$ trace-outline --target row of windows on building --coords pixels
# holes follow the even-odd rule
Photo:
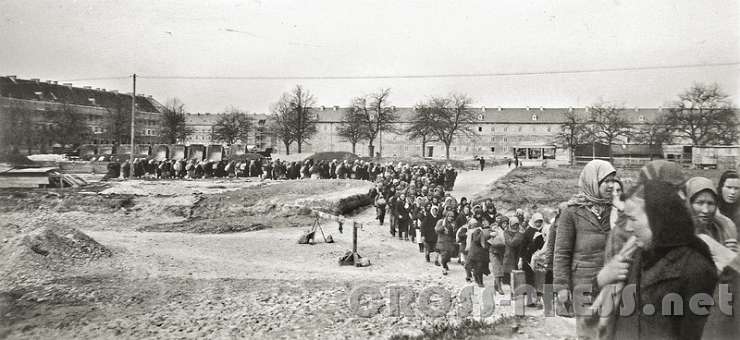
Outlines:
[[[488,131],[493,132],[537,132],[550,133],[557,130],[558,125],[544,125],[540,124],[536,125],[528,124],[526,125],[512,125],[510,126],[506,125],[498,127],[494,125],[489,127],[477,126],[474,130],[480,133]],[[335,132],[331,125],[322,125],[324,126],[319,128],[319,131],[330,132]]]

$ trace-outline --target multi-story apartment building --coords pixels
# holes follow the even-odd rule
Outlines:
[[[187,145],[197,144],[206,145],[222,144],[221,142],[215,141],[212,137],[213,128],[217,123],[222,114],[202,113],[188,113],[186,116],[186,124],[194,132],[186,138],[185,143]],[[253,147],[259,150],[263,150],[269,148],[274,148],[277,143],[276,137],[270,133],[270,123],[269,125],[270,116],[265,114],[246,114],[252,123],[247,139],[238,141],[237,144],[241,144]]]
[[[478,107],[473,109],[477,118],[472,124],[473,135],[469,137],[461,137],[451,145],[450,154],[451,158],[467,158],[477,155],[497,158],[512,157],[516,155],[521,159],[568,159],[570,153],[556,143],[555,139],[564,120],[564,114],[570,111],[586,117],[589,113],[587,108],[529,108]],[[407,127],[414,113],[414,108],[395,108],[400,118],[395,127],[396,132],[385,132],[374,141],[375,152],[382,152],[382,156],[410,156],[445,157],[445,145],[439,142],[426,142],[426,150],[422,150],[421,140],[410,140],[403,131]],[[322,106],[313,109],[318,121],[318,133],[303,148],[303,152],[334,151],[352,151],[352,145],[337,135],[337,129],[347,108]],[[665,109],[659,108],[633,108],[625,110],[628,120],[636,126],[649,122]],[[368,155],[368,143],[364,141],[356,145],[356,152],[361,155]],[[632,141],[625,139],[620,143],[631,143]]]
[[[117,123],[120,131],[125,131],[126,136],[130,136],[130,124],[132,95],[116,91],[89,87],[76,87],[69,83],[60,84],[56,81],[35,79],[20,79],[14,76],[0,77],[0,121],[10,125],[18,124],[12,120],[24,119],[28,126],[24,137],[15,140],[3,138],[6,143],[0,147],[3,151],[13,147],[20,151],[33,153],[50,151],[55,147],[69,147],[58,142],[51,132],[55,123],[55,115],[69,109],[80,117],[85,127],[89,128],[89,133],[83,134],[82,144],[106,144],[127,143],[127,138],[113,131]],[[161,117],[164,107],[151,96],[136,95],[135,137],[137,144],[145,144],[158,143]],[[8,126],[2,132],[8,133]]]

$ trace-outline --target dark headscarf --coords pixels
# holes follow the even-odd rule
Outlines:
[[[643,265],[647,268],[653,265],[670,251],[675,248],[685,246],[691,247],[709,260],[713,261],[709,250],[705,243],[695,236],[695,231],[691,214],[677,193],[674,184],[658,180],[649,180],[644,183],[645,207],[648,221],[652,234],[652,245],[645,255]]]
[[[687,179],[680,166],[675,163],[663,160],[656,160],[650,162],[641,168],[637,182],[630,190],[632,192],[627,196],[634,194],[641,198],[645,198],[644,191],[644,186],[647,181],[652,180],[658,180],[669,184],[675,188],[676,192],[683,186]]]
[[[718,206],[720,213],[730,218],[733,218],[735,206],[736,203],[731,203],[725,202],[724,198],[722,194],[722,189],[726,181],[726,180],[736,178],[734,179],[740,178],[735,170],[728,170],[723,173],[720,178],[718,184],[717,188],[718,200]]]

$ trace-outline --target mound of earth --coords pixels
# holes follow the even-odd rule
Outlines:
[[[295,181],[265,182],[249,187],[213,194],[199,195],[183,221],[161,223],[141,226],[137,230],[142,231],[173,232],[222,233],[253,231],[276,226],[304,226],[311,225],[317,211],[333,215],[342,215],[373,202],[368,195],[371,184],[363,181],[349,180],[293,180]]]
[[[63,271],[66,266],[83,264],[104,257],[110,257],[112,254],[110,250],[85,234],[74,228],[52,225],[42,226],[29,232],[19,233],[12,237],[14,226],[5,224],[2,228],[4,237],[0,252],[0,257],[4,259],[0,265],[0,272],[13,272],[22,271],[30,273],[37,271]]]

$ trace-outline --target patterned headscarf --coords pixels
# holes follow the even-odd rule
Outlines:
[[[589,207],[595,205],[609,205],[612,201],[611,197],[601,197],[599,189],[600,183],[608,176],[616,172],[616,170],[609,162],[601,160],[593,160],[586,164],[579,177],[579,187],[581,191],[570,199],[569,205],[585,206]]]

